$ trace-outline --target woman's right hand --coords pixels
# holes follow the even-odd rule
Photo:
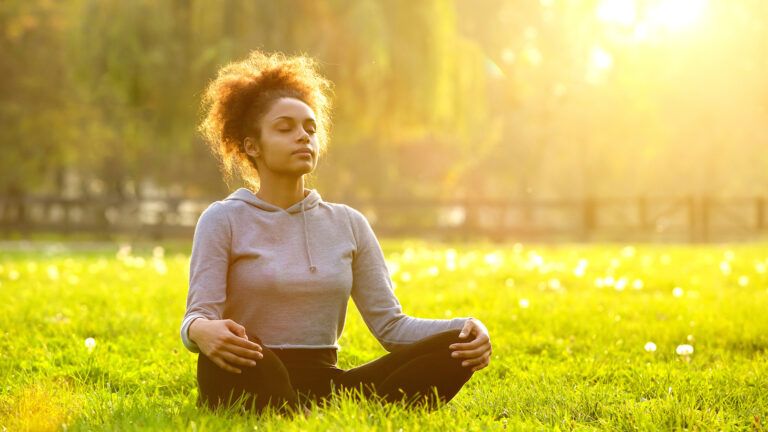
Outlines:
[[[262,348],[259,344],[249,341],[244,327],[230,319],[220,320],[210,320],[203,318],[198,318],[193,321],[189,328],[189,338],[198,345],[200,351],[221,368],[230,372],[238,374],[242,372],[237,366],[251,367],[256,365],[256,360],[263,359]]]

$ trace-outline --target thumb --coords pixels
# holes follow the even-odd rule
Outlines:
[[[238,336],[243,337],[245,337],[245,328],[241,325],[235,322],[230,319],[229,319],[225,321],[225,322],[228,329]]]
[[[470,334],[471,326],[471,321],[467,320],[462,329],[459,335],[459,337],[463,338],[469,335]]]

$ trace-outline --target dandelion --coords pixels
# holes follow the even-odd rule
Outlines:
[[[730,274],[732,270],[729,262],[723,260],[720,264],[720,269],[722,273],[722,274],[726,276]]]
[[[598,288],[603,288],[603,287],[605,284],[603,278],[598,277],[598,278],[595,279],[595,286]]]
[[[503,261],[503,258],[500,253],[494,252],[485,255],[484,260],[487,265],[493,266],[497,267],[501,265]]]
[[[427,271],[428,275],[433,276],[437,276],[439,273],[439,268],[436,266],[431,266]]]
[[[94,338],[90,337],[85,339],[85,346],[89,353],[93,351],[96,346],[96,341]]]
[[[549,280],[548,284],[549,288],[553,290],[557,290],[561,289],[561,284],[558,278],[553,278]]]
[[[451,248],[446,251],[446,257],[445,255],[446,264],[446,268],[450,271],[455,271],[456,269],[456,262],[457,252],[456,250]]]
[[[755,269],[757,273],[761,273],[761,274],[766,272],[766,265],[765,265],[762,263],[759,262],[755,264]]]
[[[408,272],[402,272],[400,276],[400,279],[404,282],[409,282],[412,278],[410,273]]]
[[[129,256],[131,255],[131,251],[132,249],[130,245],[128,244],[122,244],[124,245],[120,245],[118,252],[116,254],[116,258],[119,260],[123,260]]]
[[[683,357],[688,357],[692,355],[694,351],[694,349],[692,345],[688,344],[682,344],[677,346],[676,350],[676,354]]]
[[[634,257],[635,253],[635,248],[632,246],[627,246],[623,248],[621,253],[623,257],[627,258],[631,258]]]
[[[520,308],[525,309],[527,309],[530,305],[530,304],[529,300],[525,298],[521,298],[518,303]]]
[[[54,281],[58,280],[60,275],[57,266],[53,265],[49,265],[46,270],[48,276],[50,280]]]
[[[153,259],[153,266],[155,270],[158,274],[163,275],[167,274],[167,266],[164,260],[162,259]]]
[[[743,275],[738,278],[738,284],[743,287],[745,287],[749,284],[749,280],[748,276],[744,275]]]
[[[643,281],[639,279],[635,279],[633,282],[632,287],[637,290],[643,289],[644,285]]]
[[[578,263],[576,268],[574,269],[573,274],[577,277],[582,277],[585,275],[587,264],[588,266],[588,261],[585,259],[580,259]]]
[[[647,352],[651,352],[651,353],[656,351],[657,347],[655,343],[648,341],[644,346],[644,350]]]
[[[627,284],[627,279],[623,277],[622,277],[615,283],[614,288],[615,290],[619,291],[623,291]]]
[[[543,265],[544,263],[544,259],[534,251],[530,251],[528,255],[530,264],[533,267],[539,267]]]
[[[684,295],[684,291],[683,289],[679,287],[675,287],[672,291],[672,295],[677,298],[679,298],[683,296]]]

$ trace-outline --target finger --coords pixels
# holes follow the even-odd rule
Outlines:
[[[239,374],[242,372],[241,370],[229,365],[229,364],[220,358],[218,357],[211,358],[215,364],[222,369],[232,373]]]
[[[228,329],[235,334],[240,337],[243,338],[246,336],[245,329],[243,326],[230,319],[226,319],[225,323]]]
[[[230,352],[224,351],[220,355],[226,362],[233,366],[252,367],[256,365],[256,361],[251,359],[239,356]]]
[[[236,345],[227,345],[225,349],[230,352],[240,357],[247,358],[254,360],[259,360],[263,359],[263,353],[258,351],[253,350],[244,348]]]
[[[488,366],[488,363],[484,363],[486,364],[483,364],[476,366],[471,369],[472,372],[475,372],[484,368]]]
[[[482,356],[465,360],[462,362],[462,366],[469,366],[478,365],[484,363],[487,357],[484,355]]]
[[[487,344],[471,350],[460,350],[454,351],[451,355],[455,358],[474,358],[479,357],[483,355],[490,350]]]
[[[473,321],[470,319],[468,319],[463,326],[460,332],[459,337],[462,338],[466,337],[470,335],[473,327]]]
[[[225,341],[233,345],[235,345],[252,350],[263,351],[262,346],[254,342],[241,338],[234,336],[225,337]]]
[[[469,342],[463,343],[454,343],[449,346],[450,349],[458,349],[463,350],[470,349],[474,349],[487,343],[489,343],[490,340],[487,335],[481,334],[475,339]]]

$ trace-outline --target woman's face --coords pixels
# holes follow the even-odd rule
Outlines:
[[[318,145],[316,120],[312,109],[305,103],[295,98],[285,97],[276,100],[266,114],[259,120],[260,124],[261,136],[258,142],[251,137],[246,138],[245,145],[246,153],[255,158],[260,176],[270,175],[266,171],[274,175],[298,177],[314,170],[317,164]]]

